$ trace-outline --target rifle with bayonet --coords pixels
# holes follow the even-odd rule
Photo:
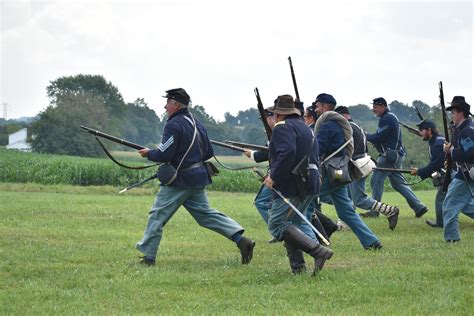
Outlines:
[[[270,149],[266,146],[257,145],[253,144],[246,143],[233,141],[225,140],[225,144],[226,143],[246,149],[261,151],[265,151],[268,152],[269,150]]]
[[[442,115],[445,138],[446,142],[449,143],[449,132],[447,116],[445,104],[444,99],[444,94],[442,82],[440,80],[439,85],[439,95]],[[443,192],[447,192],[448,187],[451,181],[452,163],[452,158],[449,152],[445,154],[445,166],[446,172],[443,184],[443,189],[442,187]]]
[[[258,89],[259,88],[255,88],[254,90],[257,100],[257,107],[263,123],[268,140],[270,141],[272,133],[272,131],[266,119],[266,115],[264,110],[263,103],[262,103]]]
[[[411,133],[421,137],[422,136],[420,132],[416,129],[410,126],[399,121],[399,124],[406,128],[407,128],[407,130]]]
[[[387,168],[379,167],[375,167],[371,169],[375,171],[391,172],[395,172],[406,173],[410,174],[413,171],[409,169],[405,169]]]

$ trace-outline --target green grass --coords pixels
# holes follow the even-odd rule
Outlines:
[[[416,219],[397,193],[385,193],[385,201],[403,207],[399,223],[394,233],[388,229],[385,218],[366,220],[382,241],[385,248],[377,252],[363,250],[351,231],[336,232],[332,239],[332,248],[335,254],[320,274],[314,278],[309,275],[291,276],[282,244],[268,244],[269,235],[263,222],[252,205],[254,194],[209,192],[211,205],[234,218],[246,228],[246,234],[257,241],[254,259],[249,266],[241,266],[238,251],[234,244],[219,235],[199,227],[185,210],[181,209],[167,225],[155,269],[139,266],[134,244],[141,238],[154,196],[148,191],[138,191],[133,195],[117,195],[112,187],[41,186],[30,184],[0,184],[0,314],[247,314],[435,314],[468,315],[474,313],[474,222],[460,215],[462,242],[453,245],[444,243],[441,230],[428,227],[422,219]],[[433,218],[434,190],[416,193],[432,209],[424,218]],[[324,211],[335,219],[335,212],[330,206],[324,206]]]

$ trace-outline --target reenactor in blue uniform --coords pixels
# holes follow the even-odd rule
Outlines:
[[[349,196],[347,184],[336,186],[331,185],[327,176],[323,174],[323,180],[320,195],[321,201],[331,200],[335,207],[338,216],[342,221],[348,225],[358,238],[364,249],[381,249],[382,245],[378,238],[356,213],[352,201]],[[319,156],[321,161],[330,156],[346,143],[352,137],[352,133],[346,138],[341,122],[347,123],[345,119],[341,115],[334,112],[336,101],[332,95],[323,93],[318,96],[314,103],[319,116],[316,128],[320,125],[317,131],[317,140],[319,148]],[[345,148],[337,153],[334,157],[347,155]],[[335,119],[330,119],[324,121],[325,117],[335,116]]]
[[[426,222],[429,226],[443,228],[443,216],[442,205],[446,195],[443,191],[444,170],[442,170],[444,166],[445,156],[443,149],[445,138],[439,135],[438,131],[434,122],[429,119],[425,119],[417,124],[424,141],[428,141],[429,145],[429,155],[430,159],[429,164],[421,168],[412,168],[412,175],[418,176],[422,179],[425,179],[429,177],[433,177],[433,184],[437,189],[435,200],[436,221],[430,220],[426,220]]]
[[[375,200],[367,195],[365,191],[366,182],[367,176],[353,181],[349,185],[349,192],[355,206],[362,209],[381,213],[387,217],[390,229],[394,230],[398,222],[399,211],[398,207],[389,205]],[[352,128],[354,143],[354,152],[351,159],[355,161],[367,157],[368,153],[367,141],[363,129],[356,123],[352,119],[348,108],[344,106],[338,106],[335,110],[335,112],[340,114],[348,120]]]
[[[167,172],[172,174],[164,181],[160,179],[162,184],[149,214],[148,223],[142,239],[136,244],[136,248],[145,255],[140,262],[150,267],[155,265],[155,260],[162,237],[164,227],[180,206],[184,206],[187,210],[200,225],[216,232],[235,242],[240,251],[242,264],[248,264],[252,259],[255,242],[243,236],[244,230],[237,222],[217,210],[210,208],[205,189],[206,185],[211,183],[210,171],[205,162],[213,156],[213,150],[205,127],[191,115],[188,109],[190,98],[184,89],[178,88],[166,91],[166,97],[167,101],[165,107],[168,119],[165,125],[161,144],[155,149],[151,150],[146,148],[139,151],[140,155],[147,158],[151,161],[165,163],[165,168],[158,170],[159,179],[161,170],[165,170],[161,174],[165,176]]]
[[[318,196],[309,206],[309,211],[314,210],[312,217],[312,224],[319,230],[319,226],[321,226],[321,232],[325,238],[329,240],[333,233],[342,228],[335,222],[329,217],[322,213],[322,208],[321,201]],[[304,118],[305,124],[309,126],[313,130],[314,130],[318,115],[314,106],[312,105],[307,107],[305,112],[303,116]]]
[[[444,237],[447,242],[456,242],[460,240],[460,235],[458,219],[459,213],[463,213],[471,218],[474,218],[474,197],[471,195],[474,190],[474,127],[471,117],[470,106],[462,96],[455,96],[446,111],[451,111],[454,125],[452,144],[446,143],[444,146],[444,152],[450,153],[457,172],[453,174],[452,182],[449,185],[443,205]]]
[[[401,169],[406,153],[402,144],[402,135],[398,119],[388,108],[386,100],[380,97],[373,100],[373,111],[376,116],[380,117],[376,133],[372,134],[366,134],[367,140],[373,144],[379,153],[379,157],[377,160],[377,167]],[[410,207],[414,210],[416,217],[421,217],[429,210],[426,206],[420,202],[400,172],[373,171],[371,180],[372,196],[374,200],[381,201],[383,193],[385,179],[388,177],[393,188],[405,198]],[[378,217],[380,213],[372,211],[360,214],[361,216],[368,217]]]
[[[270,174],[264,180],[264,185],[278,190],[305,215],[308,205],[319,191],[318,146],[311,131],[300,118],[300,111],[296,109],[292,95],[283,95],[278,97],[276,105],[270,110],[274,113],[276,122],[273,130],[269,148],[271,164]],[[271,209],[269,213],[268,226],[271,233],[276,240],[283,240],[289,256],[292,273],[299,273],[305,270],[303,251],[315,258],[313,274],[322,269],[326,260],[330,259],[333,254],[332,250],[320,245],[314,237],[314,232],[311,238],[300,230],[301,220],[288,206],[285,200],[274,194]],[[305,174],[305,179],[301,179],[298,166],[302,167]],[[306,184],[301,187],[301,183]]]

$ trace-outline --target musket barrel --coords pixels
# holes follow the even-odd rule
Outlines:
[[[390,168],[374,167],[376,168],[371,168],[375,171],[393,172],[407,173],[411,173],[412,170],[408,169],[402,169]]]
[[[211,144],[212,144],[226,148],[231,149],[237,151],[244,152],[247,151],[243,148],[232,145],[225,143],[213,140],[210,140]]]
[[[295,92],[295,97],[297,98],[294,100],[300,102],[300,98],[297,85],[294,71],[292,63],[291,56],[288,57],[289,62],[292,79],[293,84]]]
[[[108,134],[90,128],[82,125],[81,124],[80,128],[96,136],[104,138],[123,145],[132,148],[139,150],[147,148],[145,147],[137,144]]]
[[[269,151],[269,148],[265,146],[263,146],[251,144],[241,142],[237,142],[233,141],[225,140],[225,144],[226,143],[243,148],[248,149],[262,151]]]
[[[444,96],[443,85],[441,81],[439,83],[439,93],[440,103],[442,115],[444,132],[445,134],[445,138],[446,142],[450,143],[449,139],[450,139],[446,109],[445,105]],[[446,174],[444,179],[443,186],[442,188],[443,192],[447,192],[448,188],[449,185],[451,181],[452,165],[453,163],[452,158],[449,152],[445,154],[445,165],[447,166],[446,170]]]
[[[266,117],[262,101],[257,87],[254,90],[257,100],[257,108],[261,117],[263,125],[264,125],[265,131],[267,135],[268,140],[270,140],[271,139],[272,131],[266,119]]]
[[[421,137],[421,133],[416,129],[410,126],[399,121],[399,124],[408,129],[408,131],[416,135]]]

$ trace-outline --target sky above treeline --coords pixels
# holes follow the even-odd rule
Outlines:
[[[214,1],[208,0],[130,1],[84,1],[25,1],[0,0],[1,20],[1,102],[7,104],[7,118],[34,116],[47,107],[46,85],[60,77],[81,74],[101,75],[117,87],[127,103],[142,97],[160,116],[164,111],[164,90],[181,87],[188,91],[193,103],[205,106],[207,112],[218,120],[223,120],[225,111],[233,114],[257,105],[253,89],[258,86],[265,106],[270,106],[278,95],[294,93],[287,56],[292,58],[300,96],[307,106],[322,92],[333,94],[339,105],[369,104],[374,97],[384,96],[388,102],[395,100],[409,104],[416,99],[431,105],[438,105],[438,81],[443,81],[447,103],[455,95],[464,95],[473,106],[473,1],[467,1],[281,1]],[[3,105],[0,117],[4,117]]]

